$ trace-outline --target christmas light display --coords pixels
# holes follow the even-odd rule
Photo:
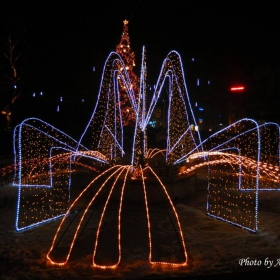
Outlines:
[[[272,123],[267,123],[259,125],[254,120],[248,119],[243,119],[214,134],[200,144],[209,151],[200,153],[190,153],[177,161],[177,163],[185,160],[192,161],[192,167],[184,171],[184,174],[204,165],[209,166],[207,213],[211,216],[233,224],[254,232],[258,231],[258,201],[259,191],[279,191],[279,125]]]
[[[90,209],[104,190],[107,184],[110,188],[109,193],[101,212],[98,226],[95,235],[95,239],[93,253],[93,265],[100,268],[114,268],[121,262],[121,227],[122,205],[125,188],[130,187],[126,185],[128,181],[127,179],[131,166],[117,166],[117,165],[110,168],[96,178],[86,187],[75,201],[70,207],[63,219],[54,238],[53,243],[47,257],[53,264],[63,265],[68,261],[78,235],[84,225],[92,215]],[[104,222],[104,217],[107,210],[107,206],[110,200],[116,184],[120,180],[121,175],[125,170],[125,175],[122,179],[122,187],[121,187],[118,211],[118,237],[116,240],[117,244],[114,246],[118,248],[118,258],[116,262],[110,265],[105,265],[97,264],[95,259],[97,254],[97,249],[101,231],[101,227]],[[186,265],[187,255],[182,231],[177,213],[165,187],[158,176],[148,167],[154,175],[167,197],[174,215],[183,247],[185,261],[181,263],[163,262],[153,260],[152,251],[152,234],[149,209],[149,197],[146,190],[147,186],[143,174],[145,172],[141,172],[143,189],[143,198],[145,201],[147,221],[149,244],[149,259],[152,264],[169,264],[175,266]],[[82,196],[87,197],[93,184],[103,176],[105,179],[85,208],[78,214],[81,216],[77,224],[69,224],[67,217],[73,210],[82,198]],[[62,254],[59,255],[60,262],[54,261],[56,254],[52,255],[53,251],[60,251],[60,246],[65,249],[65,247],[70,248],[65,252],[65,256],[62,261]],[[66,244],[60,240],[62,236],[68,240],[72,240],[71,244]],[[104,176],[109,172],[110,176]],[[113,182],[109,181],[113,177]],[[114,177],[115,173],[118,175]],[[70,234],[73,238],[69,237]]]
[[[122,233],[124,193],[131,187],[130,182],[142,183],[142,196],[145,206],[149,248],[149,262],[154,265],[186,266],[187,262],[187,253],[183,234],[178,214],[166,187],[157,173],[157,168],[148,165],[150,159],[160,156],[164,159],[166,168],[183,167],[175,176],[185,176],[204,166],[208,166],[208,190],[206,210],[208,215],[253,232],[258,231],[258,204],[259,192],[280,190],[279,183],[279,126],[273,122],[260,125],[252,119],[242,119],[201,141],[199,133],[192,128],[197,126],[188,94],[180,55],[175,51],[171,51],[164,59],[151,102],[146,111],[146,77],[147,73],[145,48],[143,48],[139,86],[135,86],[136,79],[129,70],[134,60],[133,56],[128,56],[129,61],[124,61],[123,56],[116,52],[111,52],[105,62],[97,101],[92,115],[79,141],[75,140],[56,128],[40,120],[33,118],[25,120],[15,128],[14,135],[15,172],[14,177],[14,185],[18,187],[18,198],[15,228],[19,231],[62,217],[47,257],[52,264],[64,265],[68,262],[75,246],[86,225],[95,217],[99,221],[92,231],[92,262],[95,267],[104,268],[114,268],[121,262],[122,250]],[[151,188],[150,181],[157,182],[151,186],[161,191],[172,214],[175,227],[178,234],[182,252],[182,261],[156,260],[153,254],[153,247],[157,232],[152,221],[150,194]],[[168,83],[166,145],[165,149],[148,149],[146,129],[166,83]],[[117,225],[113,242],[118,257],[104,263],[99,262],[98,249],[101,240],[101,229],[110,205],[117,202],[115,217]],[[71,196],[72,177],[80,166],[95,174],[91,180],[72,201]],[[133,139],[130,154],[130,164],[122,164],[126,151],[124,132],[129,118],[129,125],[133,127]],[[122,40],[126,40],[126,45],[123,41],[117,48],[119,52],[130,53],[127,29],[127,22],[124,22],[125,31]],[[124,111],[129,107],[130,114],[125,116]],[[73,217],[70,224],[68,217]]]
[[[138,76],[134,73],[133,68],[136,66],[135,61],[135,53],[131,50],[129,34],[128,29],[128,20],[123,21],[124,26],[123,31],[120,42],[116,47],[116,51],[121,57],[125,65],[118,65],[118,70],[121,71],[126,70],[129,76],[131,83],[131,88],[135,95],[136,100],[139,94],[139,81]],[[117,107],[120,106],[121,108],[121,120],[124,126],[134,126],[136,119],[135,115],[135,111],[132,109],[131,104],[128,97],[126,92],[126,88],[121,79],[120,78],[119,91],[119,99],[117,102]]]
[[[18,186],[18,197],[15,226],[17,231],[23,230],[38,224],[51,220],[64,214],[69,207],[69,196],[71,181],[71,161],[75,164],[79,164],[79,159],[81,155],[105,164],[108,163],[105,157],[99,153],[90,151],[81,147],[81,151],[76,152],[77,143],[74,139],[47,123],[35,118],[31,118],[25,120],[14,129],[14,159],[15,163],[14,186]],[[73,155],[76,155],[76,161],[73,160]]]

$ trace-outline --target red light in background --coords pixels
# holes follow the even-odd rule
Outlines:
[[[243,92],[245,89],[246,88],[242,85],[238,85],[240,86],[232,86],[230,89],[231,92]]]

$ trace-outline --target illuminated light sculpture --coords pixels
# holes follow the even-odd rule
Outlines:
[[[192,162],[191,169],[184,171],[185,173],[205,165],[209,166],[207,208],[207,213],[211,216],[241,227],[250,231],[256,232],[258,229],[258,211],[259,191],[280,191],[279,170],[279,125],[274,123],[267,123],[260,125],[252,119],[242,119],[214,134],[200,144],[207,148],[207,152],[197,153],[190,152],[189,155],[182,157],[178,162],[186,159]]]
[[[165,264],[175,266],[183,266],[187,264],[187,253],[182,230],[178,215],[168,192],[155,168],[151,166],[145,166],[139,158],[143,156],[144,160],[163,154],[166,166],[179,166],[183,164],[186,170],[178,172],[177,176],[182,176],[205,166],[209,167],[209,179],[206,211],[208,215],[254,232],[258,231],[258,199],[260,190],[279,190],[279,125],[272,123],[260,125],[252,119],[243,119],[221,130],[202,142],[198,131],[193,130],[192,126],[197,126],[188,94],[180,55],[175,51],[171,51],[163,62],[150,105],[146,110],[146,71],[145,48],[143,48],[139,90],[139,94],[135,94],[131,79],[121,56],[115,52],[110,53],[105,63],[97,102],[88,124],[79,142],[43,121],[33,118],[26,120],[16,127],[14,133],[15,177],[14,184],[19,188],[15,229],[20,231],[60,217],[62,218],[47,257],[52,264],[63,265],[68,262],[80,236],[86,226],[97,215],[98,222],[91,233],[94,239],[91,248],[93,265],[102,268],[114,268],[121,262],[122,248],[122,240],[121,231],[124,196],[128,187],[130,179],[142,184],[142,198],[145,204],[149,249],[149,260],[151,264]],[[179,238],[182,256],[180,261],[156,259],[152,252],[157,232],[154,228],[151,212],[150,192],[156,188],[161,191],[170,208]],[[168,83],[167,134],[165,149],[148,149],[146,129],[166,82]],[[103,264],[98,258],[98,248],[102,242],[100,233],[109,205],[117,201],[118,205],[114,214],[116,225],[112,241],[116,252],[115,258]],[[92,171],[96,175],[71,204],[71,192],[72,175],[79,166]],[[135,117],[133,142],[125,143],[124,132],[123,110],[120,94],[121,85]],[[130,144],[130,164],[122,164],[125,154],[125,145]],[[155,180],[157,185],[149,186],[149,180]],[[68,218],[74,216],[70,225]],[[86,201],[81,208],[82,200]]]
[[[17,231],[23,230],[44,222],[49,221],[65,214],[69,207],[70,199],[71,171],[71,164],[82,164],[79,160],[80,156],[86,157],[104,164],[108,163],[105,157],[97,151],[90,151],[82,147],[79,152],[76,152],[78,142],[58,129],[36,118],[30,118],[17,125],[14,131],[14,154],[15,170],[13,185],[18,186],[18,197],[15,227]],[[73,160],[74,155],[77,158]],[[87,165],[87,168],[92,168]]]
[[[145,150],[147,158],[164,152],[160,149],[148,150],[145,142],[145,131],[147,123],[147,118],[143,100],[145,99],[145,70],[143,66],[141,74],[140,94],[138,100],[135,97],[127,71],[119,72],[119,65],[125,65],[118,53],[111,53],[105,64],[98,100],[92,116],[79,142],[44,122],[34,118],[28,119],[17,126],[14,132],[15,161],[18,167],[15,173],[15,184],[19,189],[16,223],[16,230],[21,231],[59,217],[64,217],[53,242],[63,229],[63,223],[67,217],[77,211],[78,198],[70,205],[70,193],[72,166],[82,164],[81,159],[87,157],[98,167],[105,166],[109,168],[96,177],[93,182],[111,170],[109,166],[115,161],[120,160],[124,156],[123,126],[121,119],[121,106],[115,106],[119,97],[118,82],[120,78],[127,89],[127,93],[136,117],[134,140],[132,144],[131,165],[119,167],[130,171],[130,175],[132,179],[136,171],[143,180],[143,200],[145,200],[150,250],[149,259],[152,264],[187,265],[187,255],[178,215],[166,189],[154,171],[149,167],[143,169],[137,163],[136,157]],[[180,152],[195,149],[196,145],[192,130],[188,129],[188,120],[195,122],[192,111],[189,116],[187,108],[191,108],[187,95],[182,71],[178,71],[181,66],[181,61],[177,52],[171,52],[164,62],[159,80],[157,84],[156,93],[159,97],[165,79],[170,80],[170,102],[169,117],[172,124],[168,129],[168,148],[164,151],[165,158],[170,164],[179,156]],[[153,259],[153,247],[154,233],[151,229],[149,210],[149,197],[144,176],[145,170],[150,170],[150,174],[154,177],[165,196],[171,208],[180,237],[181,248],[183,248],[182,261],[176,263],[166,260],[162,261]],[[55,261],[56,255],[52,254],[53,246],[48,254],[48,258],[52,263],[65,264],[69,258],[80,228],[84,220],[85,215],[104,186],[109,186],[106,179],[88,205],[78,224],[73,224],[75,231],[68,253],[63,261]],[[112,183],[110,192],[101,215],[99,229],[110,197],[118,180],[117,179]],[[182,118],[180,123],[176,120],[177,106],[184,107],[180,112]],[[118,241],[119,252],[118,262],[104,267],[114,267],[119,263],[121,251],[120,241]],[[136,136],[142,132],[144,140],[139,141]],[[50,214],[50,202],[54,202],[54,211]],[[97,264],[93,258],[93,265],[101,267],[105,266],[101,264]],[[96,247],[98,243],[99,228],[96,235]],[[157,98],[154,96],[152,106],[155,106]],[[147,115],[151,114],[153,108],[150,109]],[[83,142],[91,144],[89,148]],[[119,219],[118,228],[120,229],[121,223]],[[90,169],[91,165],[83,164]],[[145,65],[144,58],[141,65]],[[121,238],[119,230],[118,240]],[[121,203],[119,207],[121,214]],[[171,157],[171,153],[176,156]]]
[[[116,121],[117,119],[121,119],[121,109],[115,106],[119,97],[118,90],[113,90],[118,88],[118,80],[121,79],[126,86],[127,94],[136,113],[135,132],[134,140],[131,144],[132,157],[130,165],[134,165],[138,149],[143,150],[145,155],[145,144],[141,147],[137,139],[139,127],[145,136],[147,125],[162,91],[163,85],[166,80],[170,81],[169,90],[169,98],[168,117],[167,140],[166,160],[171,164],[182,155],[191,150],[195,150],[200,151],[201,148],[197,148],[197,145],[200,140],[200,134],[196,133],[198,140],[195,139],[194,133],[190,128],[190,124],[196,123],[187,92],[180,56],[177,52],[173,51],[168,54],[166,59],[164,60],[148,113],[144,106],[145,94],[145,76],[144,69],[141,70],[140,98],[137,101],[133,92],[130,86],[129,76],[125,69],[122,73],[118,71],[118,64],[123,64],[121,57],[115,53],[111,53],[106,61],[102,77],[100,90],[97,103],[90,121],[86,129],[81,138],[79,143],[86,145],[87,143],[91,144],[90,150],[100,150],[108,158],[113,159],[120,159],[124,154],[124,145],[123,124]]]
[[[127,179],[131,166],[122,166],[114,165],[94,179],[81,193],[71,206],[62,221],[58,229],[47,257],[53,264],[62,265],[66,264],[69,259],[75,243],[78,236],[82,230],[86,223],[88,223],[94,214],[100,215],[100,219],[97,228],[93,230],[91,236],[95,237],[95,241],[92,242],[93,260],[93,266],[101,268],[114,268],[121,262],[121,246],[122,238],[121,234],[122,214],[122,206],[125,189],[128,181]],[[97,263],[96,259],[98,256],[97,251],[100,241],[100,237],[101,227],[104,223],[105,218],[108,205],[112,199],[112,193],[117,190],[116,186],[117,182],[121,182],[121,189],[119,189],[119,204],[115,213],[117,221],[117,233],[111,248],[111,252],[115,250],[118,251],[115,261],[113,259],[111,264],[102,265]],[[157,233],[152,228],[153,226],[150,221],[149,205],[151,204],[149,201],[149,192],[147,188],[145,180],[143,176],[143,172],[141,172],[142,177],[143,195],[143,199],[145,202],[147,221],[149,244],[149,260],[151,264],[163,264],[177,266],[186,265],[187,255],[182,231],[177,213],[164,185],[162,183],[157,175],[151,170],[158,181],[160,187],[166,195],[169,204],[173,212],[175,220],[176,226],[178,230],[183,248],[183,258],[186,260],[179,263],[157,261],[153,259],[153,240],[157,240],[153,235]],[[69,223],[67,219],[68,214],[71,213],[82,198],[82,196],[89,197],[88,202],[84,208],[79,211],[79,218],[75,219],[75,223]],[[106,186],[109,187],[109,192],[107,198],[103,201],[104,207],[100,207],[100,212],[93,212],[92,207],[96,202]],[[88,196],[88,192],[90,192],[92,187],[97,180],[102,177],[106,177],[104,181],[92,196]],[[64,250],[64,256],[60,252],[60,245]],[[61,241],[61,237],[65,238],[67,243]],[[121,180],[121,176],[124,171],[125,173],[124,177]],[[54,259],[58,259],[60,261],[54,261]],[[70,244],[68,240],[72,240]],[[64,249],[68,247],[68,251]],[[106,176],[106,173],[111,174]],[[106,242],[111,242],[107,240]]]

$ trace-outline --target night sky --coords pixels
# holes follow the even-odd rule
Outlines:
[[[256,2],[252,4],[235,1],[222,1],[218,3],[213,1],[165,1],[143,1],[124,1],[120,2],[102,1],[102,4],[93,0],[91,4],[66,7],[62,14],[58,11],[46,12],[34,10],[34,14],[16,13],[7,12],[1,19],[2,24],[10,18],[20,26],[25,26],[27,31],[28,63],[28,83],[30,88],[55,91],[69,90],[68,81],[74,82],[83,81],[82,76],[91,75],[92,66],[102,65],[110,51],[113,51],[120,38],[124,19],[128,19],[131,45],[139,62],[141,58],[141,50],[143,45],[147,47],[148,66],[158,71],[162,61],[169,51],[176,50],[182,55],[183,60],[187,60],[189,56],[198,56],[211,63],[211,67],[219,69],[225,67],[226,61],[240,61],[242,70],[251,66],[248,63],[274,59],[273,55],[277,55],[278,48],[279,22],[276,5],[270,5]]]

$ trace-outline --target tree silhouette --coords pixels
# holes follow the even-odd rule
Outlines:
[[[22,79],[24,71],[24,67],[26,64],[26,57],[24,52],[25,48],[25,30],[21,29],[14,29],[10,27],[5,30],[4,34],[1,39],[0,54],[0,96],[1,114],[5,115],[8,132],[12,130],[13,126],[12,116],[14,104],[22,94]]]

